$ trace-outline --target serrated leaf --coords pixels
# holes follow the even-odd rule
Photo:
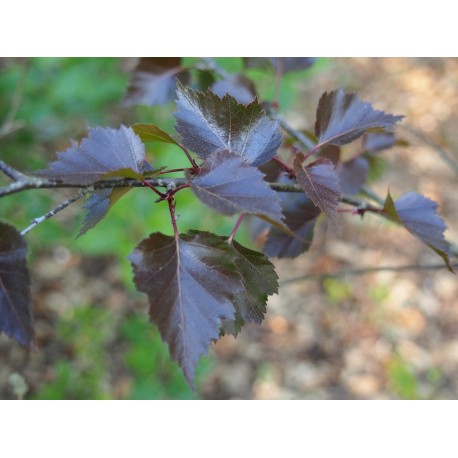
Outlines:
[[[407,192],[394,202],[390,194],[388,192],[384,207],[384,213],[403,225],[416,237],[437,253],[444,261],[450,271],[453,272],[449,257],[450,255],[450,246],[444,237],[444,233],[447,227],[442,218],[435,212],[439,204],[415,192]]]
[[[338,172],[338,176],[340,181],[340,185],[342,193],[351,195],[356,194],[360,191],[361,187],[366,183],[369,171],[369,164],[368,160],[362,157],[358,157],[354,159],[343,163]]]
[[[312,57],[248,57],[244,58],[245,68],[260,68],[272,66],[277,71],[281,71],[282,73],[286,73],[304,70],[310,68],[315,63],[316,59]]]
[[[226,215],[231,215],[243,212],[266,216],[272,220],[280,221],[282,217],[279,199],[276,192],[271,189],[263,179],[263,174],[256,168],[244,161],[242,157],[228,151],[217,151],[208,156],[198,175],[193,177],[188,171],[186,174],[187,180],[197,197],[203,202],[215,210]]]
[[[8,336],[15,339],[23,345],[34,348],[34,334],[32,313],[31,308],[32,304],[31,300],[30,279],[29,273],[26,262],[27,250],[26,242],[19,232],[12,226],[8,224],[0,222],[0,333],[3,332]]]
[[[93,191],[85,203],[82,208],[87,211],[79,232],[77,238],[85,234],[89,230],[93,228],[103,219],[104,219],[110,209],[122,196],[133,188],[105,188]]]
[[[312,201],[303,194],[297,193],[278,193],[280,197],[282,212],[284,215],[284,223],[292,232],[294,236],[274,227],[270,228],[264,244],[263,251],[269,256],[281,258],[292,258],[296,257],[309,249],[313,240],[313,235],[314,229],[317,219],[321,212],[318,207],[314,205]],[[283,176],[280,180],[281,183],[290,184],[294,184],[293,180]],[[258,229],[263,230],[263,226]]]
[[[143,179],[144,171],[151,168],[145,159],[145,151],[144,144],[131,128],[122,126],[118,129],[96,127],[89,130],[88,138],[84,138],[79,145],[75,141],[67,151],[58,153],[58,160],[50,164],[48,169],[37,172],[37,175],[63,183],[77,185],[89,185],[104,177],[112,177],[117,176],[126,178]]]
[[[226,95],[222,99],[210,91],[203,93],[178,85],[177,92],[178,97],[177,111],[174,115],[177,121],[175,128],[180,134],[183,145],[193,151],[204,160],[215,151],[227,150],[244,158],[244,160],[253,165],[260,165],[271,159],[276,153],[282,142],[282,136],[278,121],[272,121],[267,117],[257,99],[247,106],[238,103],[233,97]]]
[[[91,191],[88,198],[82,208],[87,211],[84,219],[81,225],[77,238],[85,234],[89,230],[93,228],[102,220],[117,201],[134,188],[128,187],[123,188],[104,188]],[[164,167],[154,169],[147,163],[142,175],[150,177],[157,175],[162,171]]]
[[[247,248],[232,240],[230,245],[235,255],[235,263],[239,272],[240,272],[242,281],[240,291],[235,297],[234,303],[235,311],[235,320],[225,320],[222,327],[223,332],[237,335],[241,328],[245,322],[261,324],[264,318],[268,296],[273,294],[278,293],[278,278],[273,265],[265,255],[261,253]]]
[[[339,199],[341,194],[339,180],[332,162],[325,158],[321,158],[305,166],[303,165],[304,155],[300,153],[295,156],[293,165],[296,175],[298,183],[307,195],[320,210],[328,216],[335,226],[336,224],[336,216]]]
[[[230,74],[227,78],[219,80],[213,84],[211,88],[214,93],[221,98],[228,94],[236,99],[239,104],[247,105],[255,100],[256,92],[254,84],[250,79],[243,75],[237,74]]]
[[[337,145],[343,145],[349,143],[358,138],[367,132],[392,132],[397,122],[403,119],[403,116],[397,116],[374,109],[370,103],[363,102],[353,93],[345,93],[342,89],[328,93],[326,91],[321,97],[318,105],[315,126],[315,133],[318,139],[319,146],[329,143]]]
[[[176,79],[187,85],[190,78],[188,72],[181,67],[181,57],[142,57],[133,71],[125,99],[124,104],[128,106],[135,105],[162,105],[174,100],[176,88]]]
[[[149,142],[154,141],[172,144],[179,144],[167,133],[153,124],[142,124],[138,123],[131,126],[134,132],[140,137],[143,142]]]
[[[222,320],[234,320],[233,296],[237,294],[240,283],[240,277],[233,262],[234,256],[225,239],[206,232],[192,231],[177,238],[156,233],[152,234],[141,242],[129,257],[133,267],[135,283],[138,289],[148,295],[151,320],[158,325],[163,340],[168,343],[171,355],[179,364],[189,384],[192,385],[195,368],[201,356],[207,353],[210,343],[218,338]]]

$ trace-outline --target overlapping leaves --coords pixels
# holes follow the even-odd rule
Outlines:
[[[449,257],[450,255],[450,246],[443,236],[446,229],[446,224],[437,213],[438,204],[422,195],[415,192],[407,192],[394,202],[389,192],[385,201],[384,210],[385,213],[399,223],[403,225],[416,237],[437,253],[444,261],[450,271],[453,272]]]
[[[226,150],[243,157],[246,162],[256,166],[265,163],[275,155],[282,142],[282,137],[278,122],[269,119],[257,100],[246,106],[239,103],[231,95],[225,95],[222,99],[210,91],[203,93],[178,85],[177,92],[178,97],[177,106],[177,111],[174,115],[177,121],[176,129],[180,134],[182,144],[197,154],[201,159],[205,159],[215,151]]]
[[[273,220],[280,221],[282,217],[279,196],[267,184],[263,179],[263,174],[256,168],[250,165],[239,156],[228,151],[218,151],[213,153],[207,158],[198,175],[193,178],[188,172],[187,179],[197,197],[209,206],[223,214],[230,215],[241,212],[263,215]]]
[[[334,224],[336,224],[336,216],[339,199],[341,194],[339,180],[332,162],[325,158],[320,158],[313,162],[307,165],[303,165],[304,155],[300,153],[296,155],[294,162],[294,168],[296,175],[298,184],[302,187],[306,194],[321,211],[327,215]]]
[[[281,200],[281,206],[284,217],[284,224],[290,229],[291,233],[288,233],[275,227],[268,228],[264,224],[261,230],[268,229],[267,236],[262,250],[269,256],[281,258],[293,258],[308,250],[312,244],[314,229],[317,219],[321,212],[319,208],[306,196],[301,193],[278,193]],[[285,184],[293,184],[294,181],[282,175],[279,182]]]
[[[273,267],[263,255],[251,251],[235,243],[231,246],[224,238],[205,232],[192,231],[179,237],[166,236],[159,233],[154,233],[140,243],[129,257],[133,267],[135,284],[139,290],[145,292],[149,299],[151,320],[156,323],[164,340],[168,343],[171,355],[179,364],[187,380],[191,385],[198,359],[206,353],[211,341],[219,339],[220,329],[225,324],[235,330],[235,325],[230,325],[236,318],[249,321],[256,321],[262,318],[263,308],[269,291],[276,292],[277,287],[276,276]],[[265,281],[261,280],[260,276],[265,276]]]
[[[3,332],[8,336],[15,339],[20,343],[32,348],[34,347],[34,336],[33,321],[31,309],[30,277],[26,263],[27,249],[26,242],[17,230],[12,226],[8,224],[0,222],[0,333]]]

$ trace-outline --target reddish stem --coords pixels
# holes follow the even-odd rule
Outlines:
[[[186,147],[185,148],[183,144],[178,143],[178,145],[183,151],[187,157],[191,165],[191,168],[193,172],[197,174],[199,171],[199,167],[191,156],[189,152]]]
[[[232,243],[232,241],[237,231],[243,220],[245,216],[245,215],[243,212],[238,219],[228,239],[228,243]]]
[[[155,187],[147,181],[145,180],[141,181],[148,187],[151,189],[158,195],[163,199],[165,199],[167,197],[166,194],[165,194],[161,192]]]
[[[159,173],[158,175],[166,174],[176,172],[182,172],[186,170],[190,170],[190,168],[176,168],[178,169],[173,169],[165,170]]]
[[[170,191],[169,195],[172,196],[173,196],[179,191],[186,188],[189,188],[190,186],[189,184],[185,184],[180,186]]]
[[[294,170],[284,161],[278,157],[274,155],[273,160],[275,161],[282,166],[285,171],[290,174],[294,174]]]

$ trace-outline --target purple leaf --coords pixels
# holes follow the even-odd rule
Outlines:
[[[135,283],[138,289],[148,295],[151,320],[158,325],[162,338],[168,343],[172,358],[178,362],[189,384],[192,385],[195,368],[201,356],[207,353],[211,341],[218,339],[222,320],[234,320],[233,299],[240,287],[240,278],[233,261],[234,255],[225,239],[209,233],[192,231],[177,238],[156,233],[152,234],[141,242],[129,257],[133,267]]]
[[[0,333],[3,332],[8,336],[15,339],[23,345],[34,348],[34,333],[31,306],[30,275],[26,264],[27,248],[26,243],[24,239],[14,227],[8,224],[0,222]]]
[[[369,164],[366,158],[358,157],[354,159],[343,163],[338,173],[342,193],[351,195],[359,192],[361,188],[366,182],[369,170]]]
[[[255,167],[248,164],[239,156],[228,151],[220,151],[211,154],[203,164],[198,175],[194,177],[187,173],[187,179],[197,197],[203,202],[217,211],[226,215],[231,215],[243,212],[266,216],[272,220],[280,221],[282,217],[279,198],[276,192],[271,189],[263,179],[263,174]]]
[[[321,158],[305,166],[303,165],[304,155],[300,153],[296,155],[293,165],[297,179],[298,184],[302,187],[306,194],[320,210],[328,216],[332,222],[336,225],[336,216],[339,199],[341,194],[338,175],[337,177],[334,166],[327,158]]]
[[[247,248],[232,240],[231,247],[235,256],[235,263],[241,275],[242,281],[240,289],[234,300],[235,316],[235,320],[224,320],[222,329],[224,333],[229,333],[236,336],[245,322],[261,324],[264,318],[266,311],[266,304],[268,296],[273,294],[278,293],[278,278],[273,265],[264,254]]]
[[[450,246],[443,236],[446,229],[446,224],[436,211],[438,204],[422,195],[415,192],[407,192],[394,202],[389,193],[386,199],[384,207],[384,212],[395,220],[403,225],[416,237],[437,253],[444,261],[450,271],[454,272],[449,260],[450,252]]]
[[[247,106],[240,104],[230,95],[226,95],[222,99],[210,91],[203,93],[178,85],[177,92],[178,96],[177,111],[174,115],[177,121],[176,129],[180,134],[183,145],[196,153],[200,158],[205,160],[209,155],[216,151],[227,150],[240,156],[249,163],[257,166],[269,161],[276,153],[282,142],[282,135],[277,121],[271,121],[266,115],[260,104],[255,100]]]
[[[128,106],[135,105],[162,105],[174,100],[176,88],[176,79],[185,84],[189,84],[189,73],[181,67],[181,57],[142,57],[133,71],[125,99],[124,104]]]
[[[211,88],[214,93],[221,98],[228,94],[236,99],[239,104],[247,105],[254,101],[256,94],[256,90],[253,82],[248,78],[243,75],[235,74],[231,74],[226,78],[218,81],[213,84]]]
[[[392,132],[397,122],[403,119],[403,116],[397,116],[374,109],[371,104],[362,101],[353,93],[346,93],[342,90],[336,90],[322,95],[318,104],[315,127],[315,133],[318,139],[318,145],[323,145],[329,143],[337,145],[343,145],[351,142],[367,132]]]
[[[151,168],[145,160],[145,151],[144,144],[131,128],[121,126],[118,130],[98,127],[89,130],[88,138],[84,138],[79,145],[75,142],[67,151],[58,153],[58,160],[50,164],[48,169],[37,172],[38,175],[66,184],[83,185],[89,185],[104,177],[111,177],[116,176],[128,178],[142,179],[144,172]]]
[[[263,249],[264,252],[269,256],[281,258],[292,258],[296,257],[310,248],[313,238],[314,229],[317,219],[321,212],[318,207],[315,206],[312,201],[303,194],[297,193],[278,193],[281,199],[281,206],[284,217],[284,224],[292,231],[292,235],[275,227],[270,228]],[[294,181],[283,176],[280,180],[281,183],[289,184],[293,184]],[[261,230],[267,227],[265,224]]]

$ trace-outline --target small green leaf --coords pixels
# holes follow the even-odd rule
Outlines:
[[[139,123],[131,126],[135,133],[140,137],[143,142],[153,142],[151,141],[173,144],[177,145],[178,143],[167,133],[153,124],[143,124]]]

